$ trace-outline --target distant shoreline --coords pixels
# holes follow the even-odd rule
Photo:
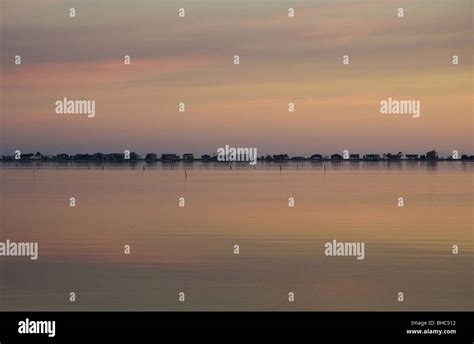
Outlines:
[[[122,153],[79,153],[70,155],[65,153],[54,155],[45,155],[39,152],[33,153],[22,153],[18,149],[14,155],[2,155],[0,161],[6,162],[90,162],[98,164],[109,163],[130,163],[144,161],[148,163],[161,162],[170,163],[177,162],[194,163],[192,162],[247,163],[249,155],[245,155],[239,159],[225,159],[222,161],[217,154],[204,154],[199,157],[195,157],[193,153],[185,153],[181,155],[173,153],[165,153],[160,156],[155,153],[147,153],[144,158],[138,153],[127,150]],[[274,162],[278,163],[295,162],[337,162],[350,161],[355,162],[359,161],[368,162],[426,161],[474,161],[474,155],[461,154],[457,151],[453,151],[453,155],[448,157],[440,157],[435,149],[423,154],[404,154],[400,152],[394,154],[390,153],[378,153],[362,154],[350,153],[344,150],[343,154],[336,153],[328,155],[316,153],[309,156],[300,155],[292,156],[284,153],[271,155],[264,155],[252,158],[260,162]]]
[[[159,163],[170,164],[183,163],[187,164],[200,163],[235,164],[242,165],[248,165],[249,163],[245,161],[229,161],[207,160],[201,159],[185,160],[181,159],[177,160],[163,160],[159,159],[151,161],[145,159],[123,160],[119,161],[107,160],[102,161],[94,160],[36,160],[32,159],[30,160],[22,159],[20,160],[0,160],[1,163],[10,164],[53,163],[59,163],[63,164],[72,163],[87,163],[97,165],[108,164],[112,165],[127,164],[131,164],[143,162],[149,164],[155,164]],[[301,163],[305,162],[312,163],[321,163],[325,162],[332,163],[355,163],[359,162],[378,163],[415,162],[423,163],[444,162],[474,162],[474,158],[457,159],[441,158],[433,160],[421,159],[400,159],[394,160],[382,159],[376,160],[354,159],[345,159],[337,160],[325,159],[321,160],[301,159],[277,160],[273,160],[269,161],[264,159],[256,159],[261,163],[272,163],[276,164],[297,163]]]

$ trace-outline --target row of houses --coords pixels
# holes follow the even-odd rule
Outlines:
[[[390,161],[403,160],[436,160],[441,159],[435,149],[424,154],[404,154],[400,152],[394,154],[390,153],[378,154],[366,154],[362,155],[353,153],[348,155],[348,159],[344,159],[344,156],[340,154],[333,154],[328,156],[321,154],[314,154],[309,157],[301,156],[295,156],[291,157],[287,154],[281,154],[261,156],[258,160],[265,161],[303,161],[307,160],[314,161],[328,161],[349,160],[356,161],[360,160],[369,161],[375,161],[386,160]],[[146,155],[145,160],[150,161],[177,161],[181,160],[186,161],[198,160],[209,161],[217,161],[217,155],[212,156],[207,154],[201,155],[200,159],[198,158],[195,159],[192,153],[183,154],[182,158],[176,154],[162,154],[160,159],[156,153],[150,153]],[[474,159],[474,155],[462,155],[461,159],[466,160],[470,160]],[[450,157],[446,159],[452,159]]]
[[[313,154],[308,158],[301,156],[289,157],[288,154],[268,155],[261,158],[261,160],[270,161],[300,161],[304,160],[317,161],[332,161],[347,160],[356,161],[360,160],[369,161],[374,161],[387,160],[391,161],[398,160],[435,160],[439,159],[438,153],[434,150],[421,155],[415,154],[405,154],[405,158],[403,158],[403,153],[400,152],[395,154],[390,153],[378,154],[368,154],[362,155],[353,153],[349,154],[347,158],[340,154],[333,154],[328,156],[320,154]],[[466,155],[463,155],[463,159],[469,159],[470,157]]]
[[[301,156],[295,156],[291,157],[287,154],[281,154],[261,156],[258,160],[271,162],[298,161],[340,161],[344,160],[357,161],[386,161],[409,160],[449,160],[453,157],[444,158],[440,158],[435,150],[422,154],[404,154],[400,152],[394,154],[390,153],[378,154],[364,154],[364,155],[352,153],[348,155],[346,160],[342,154],[325,155],[321,154],[314,154],[309,157]],[[134,152],[126,153],[110,153],[80,154],[70,155],[62,153],[54,156],[42,155],[39,151],[36,154],[32,153],[21,154],[20,159],[25,160],[68,161],[85,161],[108,162],[114,162],[143,160],[141,156]],[[144,159],[149,162],[160,161],[170,162],[177,161],[192,161],[196,160],[207,161],[217,161],[217,155],[205,154],[196,159],[192,153],[186,153],[181,156],[173,153],[166,153],[159,156],[155,153],[147,153]],[[7,156],[3,155],[1,160],[6,161],[18,160],[12,155]],[[474,155],[462,155],[460,160],[474,160]]]
[[[106,154],[102,153],[88,154],[82,154],[80,153],[72,155],[67,154],[63,153],[55,155],[50,156],[48,155],[44,155],[39,152],[35,153],[37,154],[29,153],[20,154],[18,159],[15,155],[2,156],[2,160],[7,161],[17,160],[48,161],[69,161],[67,160],[76,161],[99,161],[118,162],[128,160],[140,160],[141,158],[139,154],[132,152],[126,155],[125,153],[110,153]]]

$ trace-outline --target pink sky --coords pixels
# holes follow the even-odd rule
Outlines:
[[[292,154],[328,153],[348,149],[355,152],[392,152],[421,153],[434,148],[446,155],[455,149],[472,154],[472,1],[435,2],[425,1],[404,2],[374,1],[298,1],[293,4],[297,16],[291,19],[287,17],[288,5],[282,1],[223,2],[211,1],[204,5],[187,0],[178,6],[173,2],[86,1],[76,4],[77,18],[68,18],[68,10],[73,4],[67,1],[8,1],[2,2],[2,45],[1,49],[2,123],[1,153],[10,154],[16,149],[49,153],[72,152],[119,151],[126,149],[141,152],[210,153],[225,145],[258,147],[259,154],[286,152]],[[408,115],[381,115],[379,101],[389,98],[421,100],[421,117],[416,119]],[[55,114],[54,102],[62,98],[96,100],[96,117]],[[178,18],[177,7],[186,8],[186,18]],[[397,7],[404,7],[405,18],[397,18]],[[342,55],[350,56],[350,66],[342,65]],[[295,102],[296,112],[288,113],[288,102]],[[22,58],[22,65],[14,65],[14,57],[18,53]],[[131,55],[131,65],[123,64],[123,55]],[[241,65],[232,64],[234,54],[240,55]],[[186,103],[186,113],[178,112],[179,102]],[[459,55],[459,65],[452,65],[452,55]]]

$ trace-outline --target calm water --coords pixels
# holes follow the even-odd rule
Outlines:
[[[103,171],[94,164],[39,164],[35,170],[35,164],[0,164],[1,195],[0,240],[39,241],[39,258],[36,262],[24,257],[0,257],[0,308],[4,310],[340,310],[473,310],[473,163],[444,162],[436,164],[409,163],[385,164],[327,164],[325,173],[322,164],[285,163],[280,173],[278,164],[259,165],[255,171],[244,165],[231,170],[228,165],[196,163],[186,166],[188,179],[184,178],[183,165],[148,165],[144,172],[141,163],[133,166],[107,165]],[[354,257],[325,257],[324,243],[333,240],[365,242],[365,260],[359,261]],[[69,303],[69,291],[77,292],[77,303]],[[405,292],[405,302],[399,303],[396,299],[398,290]],[[131,244],[131,255],[123,255],[123,244]],[[186,303],[178,303],[179,291],[186,292]],[[295,303],[289,303],[287,299],[289,291],[295,292]],[[460,254],[452,255],[452,244],[459,244]],[[70,196],[76,197],[77,207],[69,208]],[[288,208],[288,197],[295,197],[295,208]],[[185,197],[186,207],[178,207],[178,197]],[[397,197],[404,197],[405,207],[397,207]],[[240,245],[240,255],[233,255],[234,244]]]

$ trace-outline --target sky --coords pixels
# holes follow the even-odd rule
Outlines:
[[[87,152],[120,152],[127,149],[141,153],[211,153],[226,145],[233,147],[257,147],[259,155],[282,153],[303,155],[339,152],[346,149],[355,153],[387,152],[422,153],[435,148],[444,156],[455,150],[473,155],[472,70],[472,0],[358,1],[319,0],[307,1],[254,0],[224,1],[83,0],[79,1],[45,0],[2,0],[0,6],[1,113],[0,154],[12,154],[17,148],[23,152],[38,151],[48,154]],[[96,100],[96,116],[56,114],[55,101],[65,98]],[[421,116],[380,114],[380,102],[389,98],[401,100],[420,100]],[[295,18],[288,18],[288,7],[295,8]],[[452,55],[459,55],[459,65],[452,65]],[[186,112],[178,112],[179,102],[185,102]],[[76,8],[76,18],[69,18],[70,7]],[[185,18],[178,17],[179,7],[185,8]],[[240,55],[240,65],[234,65],[233,55]],[[124,55],[131,56],[131,65],[124,64]],[[295,103],[295,112],[288,112],[289,102]],[[21,55],[21,65],[15,65],[15,55]],[[349,55],[349,65],[343,65],[343,55]],[[400,6],[404,11],[404,18],[397,17]]]

